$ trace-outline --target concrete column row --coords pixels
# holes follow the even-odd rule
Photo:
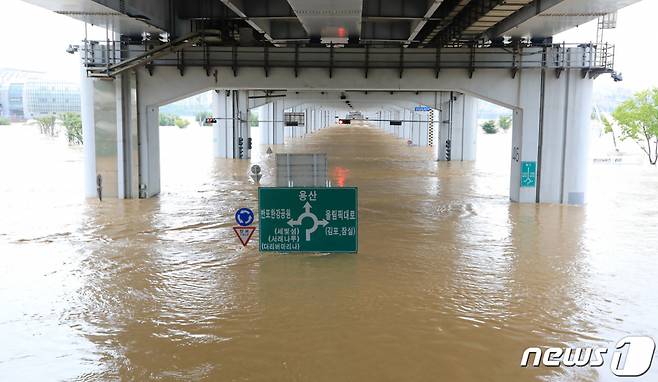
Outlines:
[[[441,95],[440,100],[440,109],[438,113],[438,125],[436,123],[438,135],[437,159],[441,161],[470,161],[475,160],[477,145],[477,99],[471,96],[455,92],[446,92]],[[448,155],[448,145],[450,152]]]
[[[377,121],[374,125],[384,131],[408,142],[415,146],[426,147],[430,146],[429,129],[430,131],[429,118],[429,112],[421,111],[417,112],[407,108],[390,105],[387,108],[376,112],[374,116]],[[390,121],[401,121],[401,125],[391,125]]]
[[[300,138],[334,124],[335,120],[336,110],[319,107],[315,105],[299,104],[289,107],[286,106],[282,100],[277,100],[255,107],[259,116],[260,144],[273,145],[284,144],[286,139],[293,139]],[[304,113],[303,123],[298,126],[285,126],[285,112]]]
[[[510,199],[516,202],[527,203],[537,202],[581,204],[585,201],[588,167],[589,121],[592,93],[592,80],[582,78],[579,70],[565,70],[559,78],[548,74],[542,69],[527,69],[512,79],[502,71],[480,71],[478,82],[460,77],[460,72],[442,78],[441,88],[462,89],[513,110],[512,149],[510,153]],[[85,188],[88,196],[95,196],[99,189],[106,197],[151,197],[160,194],[159,107],[190,94],[207,89],[208,83],[203,73],[182,77],[173,69],[159,68],[152,77],[142,70],[108,81],[84,77],[81,86],[83,132],[85,144]],[[477,127],[475,101],[467,95],[457,92],[434,92],[434,101],[422,99],[439,112],[434,132],[437,137],[437,156],[439,160],[447,158],[446,142],[450,142],[450,160],[469,160],[474,157]],[[228,158],[249,158],[250,154],[246,146],[249,136],[247,91],[220,91],[213,98],[213,109],[219,121],[213,130],[215,155]],[[283,126],[285,103],[274,102],[267,112],[273,122],[262,135],[270,144],[282,144],[286,135],[300,137],[325,127],[334,117],[327,119],[320,101],[297,99],[299,111],[306,110],[308,126],[292,128]],[[412,100],[408,98],[404,106],[387,105],[381,106],[382,120],[404,120],[401,126],[380,125],[383,130],[420,147],[430,142],[424,138],[428,130],[425,114],[413,111]],[[244,87],[252,80],[248,77],[236,79],[230,76],[231,81],[244,81],[232,88]],[[238,143],[241,137],[243,145],[241,156]],[[293,83],[297,80],[291,77],[285,80]],[[373,82],[373,89],[382,85]],[[423,77],[419,71],[418,82]],[[346,74],[342,80],[350,80]]]

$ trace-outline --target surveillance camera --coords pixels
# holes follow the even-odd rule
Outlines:
[[[613,72],[612,74],[611,72],[611,76],[614,81],[615,82],[619,82],[623,81],[622,73]]]
[[[80,46],[74,45],[70,45],[70,43],[66,50],[67,53],[72,54],[76,53],[78,51],[79,47]]]

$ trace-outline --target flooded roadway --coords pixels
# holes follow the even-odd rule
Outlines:
[[[151,200],[83,200],[81,150],[54,143],[32,132],[0,129],[0,336],[0,381],[46,380],[379,381],[448,381],[613,380],[608,369],[527,369],[519,367],[522,351],[529,346],[607,346],[628,334],[658,336],[658,298],[655,293],[658,270],[658,170],[644,167],[593,166],[592,203],[586,207],[519,205],[508,202],[508,160],[504,146],[487,149],[497,154],[474,163],[436,163],[427,149],[407,147],[402,141],[370,128],[333,128],[274,149],[279,152],[327,152],[333,185],[359,186],[359,253],[355,255],[259,255],[256,243],[243,250],[231,229],[236,208],[257,206],[257,188],[247,179],[248,161],[213,160],[211,142],[200,143],[192,137],[210,136],[207,130],[171,130],[162,134],[163,195]],[[264,186],[274,183],[273,158],[257,153],[254,160],[265,169]],[[657,362],[644,380],[657,380]]]

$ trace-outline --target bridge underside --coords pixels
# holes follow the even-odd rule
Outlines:
[[[29,2],[108,29],[108,39],[99,42],[86,39],[78,47],[83,64],[83,115],[88,195],[94,196],[99,182],[106,195],[123,198],[156,196],[160,193],[158,119],[160,106],[213,89],[213,112],[218,119],[214,129],[214,150],[217,157],[250,159],[248,110],[258,108],[263,120],[259,136],[265,144],[281,144],[288,137],[299,137],[336,123],[336,115],[352,111],[364,112],[381,129],[420,146],[433,146],[438,160],[472,160],[475,142],[475,99],[479,98],[513,109],[513,148],[510,154],[510,198],[518,202],[584,203],[585,197],[589,119],[593,78],[614,71],[614,47],[599,41],[593,44],[553,44],[552,35],[616,11],[638,0],[430,0],[265,0],[173,0],[166,2],[151,0],[110,1],[106,0],[29,0]],[[285,126],[286,112],[304,116],[304,127]],[[426,106],[433,114],[414,112],[418,105]]]
[[[105,196],[132,197],[152,197],[160,193],[158,111],[160,106],[213,89],[213,111],[218,120],[214,128],[214,144],[216,157],[247,159],[251,156],[245,145],[250,136],[246,117],[250,109],[259,109],[264,116],[260,136],[263,143],[280,144],[288,137],[300,137],[336,123],[336,116],[358,110],[373,118],[373,124],[415,145],[434,146],[436,159],[444,161],[449,150],[449,160],[473,160],[476,128],[474,101],[479,98],[513,109],[513,149],[510,155],[510,198],[518,202],[581,203],[585,201],[588,139],[588,122],[591,106],[592,79],[579,67],[565,68],[559,71],[542,67],[521,69],[516,72],[498,69],[442,69],[438,77],[429,69],[410,69],[400,78],[397,72],[386,69],[371,69],[367,78],[361,69],[338,68],[331,77],[322,68],[309,68],[296,77],[293,70],[280,68],[267,74],[260,68],[244,68],[235,73],[230,67],[218,67],[210,77],[203,68],[190,68],[182,76],[176,67],[160,66],[150,74],[147,70],[125,71],[112,80],[84,77],[86,93],[82,95],[90,104],[83,118],[86,142],[94,142],[95,148],[86,147],[90,156],[87,171],[89,196],[95,195],[97,174],[102,176]],[[303,112],[307,122],[304,127],[285,126],[284,113],[292,111]],[[523,172],[529,162],[537,168],[532,185],[522,183]],[[414,112],[415,106],[425,105],[435,113],[431,121],[428,113]],[[392,125],[390,121],[399,121],[401,125]]]
[[[280,47],[301,44],[309,46],[329,44],[422,47],[465,46],[483,44],[502,44],[504,38],[526,38],[538,43],[556,34],[622,8],[640,0],[514,0],[332,0],[172,0],[165,2],[158,0],[26,0],[29,2],[101,27],[106,27],[128,40],[142,42],[142,33],[150,33],[154,37],[148,44],[158,44],[158,34],[166,33],[171,40],[199,30],[215,30],[219,34],[216,43],[227,45],[254,45]]]

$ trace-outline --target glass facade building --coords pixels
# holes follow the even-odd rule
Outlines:
[[[0,116],[7,117],[14,121],[18,121],[36,118],[47,115],[57,115],[68,112],[80,113],[80,93],[79,84],[51,79],[39,74],[31,72],[24,72],[13,70],[0,70]]]

